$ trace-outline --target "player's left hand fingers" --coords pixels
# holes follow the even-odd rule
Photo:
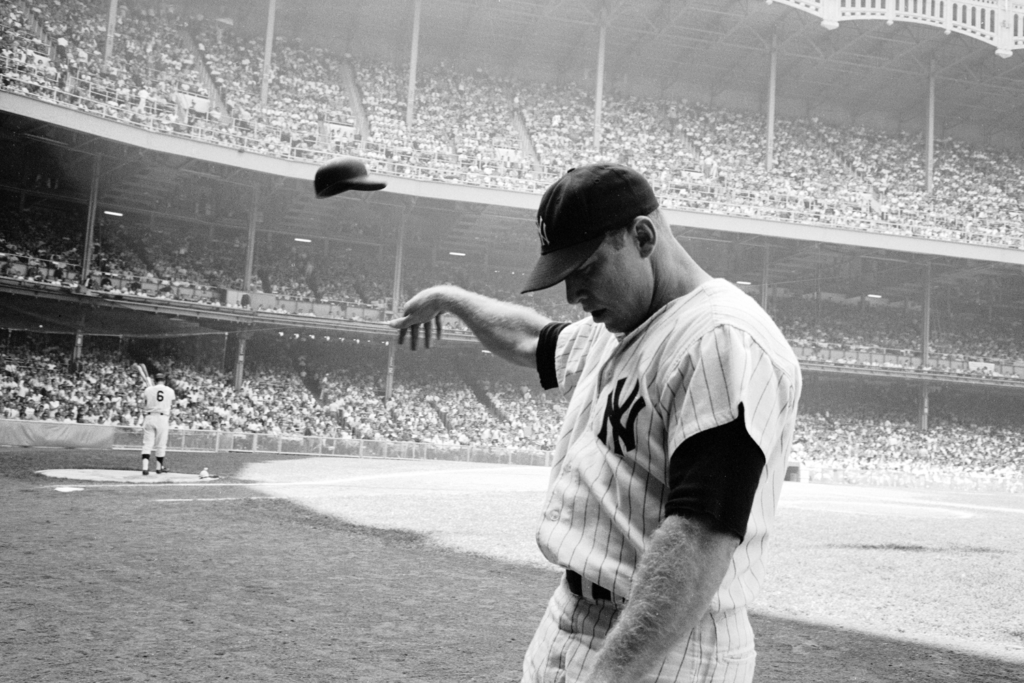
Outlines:
[[[442,335],[442,314],[438,313],[435,320],[436,331],[437,339],[440,340]]]
[[[412,351],[417,349],[419,330],[419,324],[413,324],[410,329],[410,344]]]

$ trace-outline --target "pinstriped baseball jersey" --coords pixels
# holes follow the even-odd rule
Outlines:
[[[560,331],[555,349],[555,369],[559,387],[570,400],[556,449],[545,508],[536,539],[546,558],[621,596],[628,596],[640,555],[665,516],[670,458],[680,445],[695,434],[736,421],[742,413],[747,432],[766,457],[743,538],[711,607],[712,612],[745,606],[757,594],[764,577],[767,542],[782,485],[794,429],[801,382],[798,361],[777,326],[751,298],[725,280],[712,280],[662,308],[635,330],[620,339],[588,318]]]
[[[168,416],[176,396],[174,391],[171,387],[161,384],[158,384],[147,387],[144,391],[145,411],[148,414],[155,414]]]

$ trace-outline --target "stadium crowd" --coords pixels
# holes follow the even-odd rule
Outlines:
[[[798,347],[822,349],[856,349],[913,356],[921,351],[921,309],[903,306],[861,305],[824,301],[817,307],[811,299],[779,297],[771,301],[771,313],[791,344]],[[929,353],[955,360],[1011,360],[1024,359],[1024,330],[1019,320],[990,319],[984,310],[967,309],[951,314],[933,311],[929,340]]]
[[[1001,149],[982,149],[951,138],[936,140],[934,193],[926,193],[922,136],[832,124],[816,118],[776,120],[773,168],[767,171],[764,117],[681,100],[665,101],[606,91],[600,149],[594,145],[594,97],[581,85],[525,82],[428,62],[418,72],[414,120],[406,125],[407,67],[332,53],[288,36],[276,38],[267,105],[261,103],[263,43],[222,18],[180,14],[168,5],[121,1],[111,57],[105,60],[108,3],[97,0],[5,0],[0,7],[0,89],[160,132],[186,136],[270,156],[316,161],[341,152],[363,155],[377,172],[452,183],[537,192],[567,168],[595,158],[628,162],[652,179],[665,205],[693,210],[1018,248],[1024,246],[1024,157]],[[482,382],[411,366],[396,382],[391,402],[382,401],[381,372],[320,362],[309,372],[272,353],[252,363],[243,390],[233,391],[222,370],[166,360],[183,392],[171,421],[175,428],[305,434],[435,443],[550,449],[561,405],[515,381]],[[800,420],[796,456],[837,467],[931,469],[1003,473],[1024,471],[1022,434],[1010,427],[977,427],[946,418],[922,434],[905,419],[847,410],[805,414]],[[90,285],[96,292],[227,305],[220,291],[241,286],[245,233],[235,226],[166,229],[104,218],[99,220]],[[13,418],[137,425],[139,381],[121,355],[109,350],[90,353],[83,373],[67,374],[67,350],[39,345],[7,346],[0,378],[0,416]],[[255,290],[276,297],[254,309],[314,315],[310,302],[353,304],[381,313],[392,309],[393,256],[382,250],[300,244],[271,236],[256,246]],[[895,365],[910,369],[920,352],[920,311],[779,298],[770,304],[781,328],[808,361],[873,363],[830,351],[893,353]],[[0,277],[71,288],[79,281],[83,211],[19,205],[11,195],[0,200]],[[934,316],[929,370],[998,377],[991,363],[1024,364],[1021,323],[975,314]],[[581,314],[554,296],[517,294],[520,277],[504,269],[416,261],[404,264],[402,300],[422,286],[445,281],[536,307],[554,319],[572,320]],[[28,187],[57,191],[64,180],[30,172]],[[382,244],[382,227],[353,225],[342,228]],[[464,329],[449,316],[448,329]]]
[[[389,247],[376,247],[373,242],[388,241],[379,226],[350,225],[343,230],[366,244],[326,241],[301,244],[287,236],[264,232],[257,239],[252,288],[258,293],[249,304],[226,298],[224,291],[241,289],[246,239],[241,228],[212,228],[202,225],[162,227],[103,215],[97,221],[91,288],[98,293],[172,300],[216,306],[248,306],[255,310],[326,317],[380,320],[391,316],[395,256]],[[794,346],[805,350],[804,358],[821,362],[875,364],[914,369],[920,360],[921,309],[867,303],[860,305],[824,300],[819,304],[789,294],[770,299],[770,311]],[[79,277],[82,225],[86,221],[81,206],[35,206],[23,211],[14,195],[0,195],[0,277],[31,281],[43,286],[76,288]],[[930,371],[999,377],[1014,374],[1004,368],[1024,365],[1022,322],[1005,316],[987,316],[981,307],[955,311],[933,310],[930,341]],[[449,283],[535,308],[553,319],[574,321],[582,315],[579,308],[566,304],[561,288],[525,295],[518,294],[523,274],[507,269],[450,259],[407,258],[403,264],[401,302],[427,285]],[[457,318],[446,317],[447,330],[466,331]],[[869,354],[889,354],[883,362]]]
[[[366,359],[374,357],[353,342],[344,346],[349,356],[364,359],[324,368],[311,357],[338,358],[335,347],[326,343],[295,354],[282,342],[265,341],[248,355],[244,386],[235,392],[229,374],[216,367],[166,355],[154,365],[168,373],[179,396],[170,419],[171,428],[267,434],[294,434],[455,445],[470,445],[541,449],[553,448],[553,427],[559,423],[556,404],[508,381],[481,382],[472,390],[456,378],[437,373],[430,376],[410,367],[409,377],[396,382],[390,402],[383,401],[382,369],[367,369]],[[30,343],[6,345],[0,382],[0,418],[131,426],[141,424],[142,377],[117,349],[96,349],[84,354],[81,373],[69,373],[67,346],[45,336]]]
[[[97,221],[92,282],[95,289],[118,295],[126,294],[211,303],[210,290],[241,287],[246,247],[242,230],[199,225],[154,227],[145,222],[103,215]],[[265,233],[256,242],[253,286],[257,291],[293,301],[350,303],[390,312],[393,287],[394,254],[374,246],[325,241],[298,244],[290,236]],[[20,208],[16,195],[0,194],[0,276],[73,286],[79,278],[85,213],[80,206]],[[575,319],[579,313],[555,295],[518,295],[519,280],[512,270],[460,265],[451,261],[432,263],[428,260],[409,259],[404,263],[402,300],[429,284],[448,282],[530,305],[560,319]],[[351,224],[337,228],[338,236],[349,236],[358,242],[383,240],[380,227]]]
[[[171,414],[171,428],[259,434],[287,434],[514,449],[548,450],[553,447],[564,406],[558,397],[542,393],[533,376],[509,375],[497,361],[474,361],[464,355],[423,360],[412,354],[403,355],[390,401],[383,400],[384,356],[381,343],[298,342],[275,337],[257,338],[241,390],[233,390],[229,371],[199,362],[216,353],[185,353],[191,342],[165,342],[158,366],[168,372],[179,396]],[[975,411],[982,422],[973,424],[950,413],[937,417],[927,432],[921,432],[889,398],[872,391],[873,406],[858,406],[855,401],[815,398],[799,418],[793,461],[837,469],[890,470],[907,472],[974,473],[1011,477],[1024,476],[1024,433],[1013,419],[983,421],[985,408]],[[68,372],[68,339],[17,334],[12,342],[9,334],[0,365],[0,418],[132,426],[140,424],[143,381],[125,352],[101,341],[91,342],[79,372]],[[971,414],[969,405],[955,411]]]
[[[1024,161],[1019,153],[974,147],[950,138],[937,140],[933,194],[925,192],[922,136],[831,124],[816,118],[777,121],[773,171],[765,170],[766,147],[763,116],[679,100],[668,101],[622,95],[612,88],[605,94],[601,148],[593,146],[593,97],[578,84],[544,84],[489,76],[481,66],[468,74],[441,63],[426,64],[417,75],[416,114],[411,126],[405,125],[407,68],[340,55],[280,35],[275,45],[268,104],[261,106],[263,40],[238,32],[229,19],[181,15],[122,2],[111,62],[103,62],[106,3],[86,0],[33,0],[27,17],[18,3],[4,3],[3,89],[76,107],[161,131],[187,135],[264,154],[317,161],[343,150],[363,155],[379,172],[458,183],[538,192],[565,169],[585,160],[606,158],[629,162],[652,177],[667,206],[940,239],[1021,247],[1024,188]],[[214,92],[204,89],[203,69]],[[365,125],[354,113],[365,110]]]
[[[796,462],[840,470],[853,469],[864,471],[891,470],[918,473],[944,473],[955,474],[978,473],[1000,476],[1018,476],[1024,472],[1024,431],[1008,427],[966,425],[951,421],[932,424],[926,433],[907,420],[891,420],[860,414],[856,411],[835,415],[826,411],[805,413],[799,416],[797,433],[792,458]]]
[[[211,116],[211,96],[195,66],[196,58],[183,36],[184,22],[171,8],[121,4],[116,19],[116,39],[113,43],[110,58],[106,60],[107,13],[89,0],[35,0],[29,13],[22,12],[16,3],[5,3],[9,7],[7,24],[14,30],[2,53],[5,64],[4,83],[13,91],[56,101],[67,106],[168,133],[200,128]]]

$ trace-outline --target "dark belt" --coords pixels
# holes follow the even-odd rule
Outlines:
[[[611,592],[604,588],[595,584],[590,584],[591,590],[590,596],[585,594],[583,588],[583,579],[581,575],[571,570],[566,570],[566,578],[569,589],[574,595],[595,600],[605,600],[609,601],[613,600]]]

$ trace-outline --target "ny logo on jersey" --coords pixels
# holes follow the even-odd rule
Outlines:
[[[646,405],[644,398],[639,396],[639,380],[624,401],[622,395],[627,378],[622,378],[617,383],[613,392],[609,393],[600,431],[597,437],[617,454],[622,455],[636,448],[636,439],[634,431],[635,423],[640,412]],[[611,427],[611,444],[607,440],[609,423]],[[626,423],[621,421],[626,415]],[[625,450],[620,447],[620,441]]]
[[[550,240],[547,234],[547,227],[542,217],[538,217],[537,222],[538,232],[542,247],[546,247],[550,245]]]

